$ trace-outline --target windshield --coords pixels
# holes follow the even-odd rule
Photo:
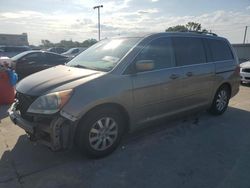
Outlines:
[[[141,38],[118,38],[116,39],[106,39],[99,42],[86,50],[79,55],[75,58],[70,61],[67,65],[70,66],[89,69],[104,71],[106,72],[112,70],[116,65],[124,56],[140,39]]]

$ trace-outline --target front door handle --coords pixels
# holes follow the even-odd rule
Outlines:
[[[188,72],[185,74],[189,77],[193,76],[193,73],[192,72]]]
[[[173,74],[169,77],[172,79],[177,79],[179,76],[180,75],[174,74]]]

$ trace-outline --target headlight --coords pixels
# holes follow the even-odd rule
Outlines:
[[[65,104],[69,99],[71,95],[72,91],[71,89],[69,90],[67,90],[58,92],[50,93],[46,95],[41,96],[34,101],[28,109],[28,111],[26,112],[33,113],[48,114],[52,114],[58,112]]]

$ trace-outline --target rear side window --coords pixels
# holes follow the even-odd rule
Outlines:
[[[175,56],[176,62],[178,66],[183,66],[188,65],[205,63],[206,61],[206,56],[203,44],[202,39],[198,38],[188,37],[174,37],[173,39],[173,43],[175,52]]]
[[[207,42],[210,48],[212,57],[214,61],[220,61],[229,60],[233,59],[233,56],[230,48],[226,42],[222,40],[207,40]]]

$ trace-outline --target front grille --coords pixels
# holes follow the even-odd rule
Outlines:
[[[246,80],[250,80],[250,77],[245,77]]]
[[[244,68],[243,67],[242,72],[245,72],[250,73],[250,68]]]
[[[24,119],[30,120],[30,116],[27,116],[26,113],[30,105],[34,102],[37,97],[33,96],[30,96],[19,92],[16,93],[16,98],[18,101],[17,110],[19,110],[21,115]]]

